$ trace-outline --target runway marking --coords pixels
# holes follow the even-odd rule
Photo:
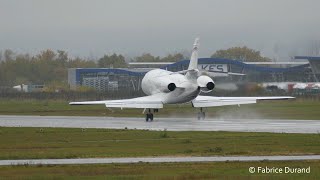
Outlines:
[[[19,165],[55,165],[78,164],[100,164],[123,163],[139,163],[143,162],[146,163],[168,163],[199,162],[216,162],[235,161],[239,161],[243,162],[250,161],[261,161],[265,160],[276,161],[292,161],[315,160],[320,160],[320,155],[302,155],[300,156],[222,156],[200,157],[148,157],[126,158],[88,158],[66,159],[37,159],[15,160],[0,160],[0,166]]]

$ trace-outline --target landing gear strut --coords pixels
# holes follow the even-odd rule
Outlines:
[[[204,120],[205,118],[205,112],[203,112],[202,106],[200,109],[200,112],[198,112],[198,117],[197,115],[198,120]]]
[[[153,121],[153,114],[151,110],[152,109],[148,109],[148,112],[146,114],[146,122],[150,121],[148,120]],[[156,112],[158,112],[158,109],[153,109],[154,114]]]

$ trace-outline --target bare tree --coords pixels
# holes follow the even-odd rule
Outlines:
[[[8,49],[7,48],[4,52],[4,57],[6,61],[8,61],[13,60],[14,56],[14,52],[12,50]]]

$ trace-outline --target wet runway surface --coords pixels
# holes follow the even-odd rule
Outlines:
[[[111,117],[87,117],[65,116],[20,116],[0,115],[0,126],[5,127],[53,127],[76,128],[96,128],[119,129],[140,129],[157,130],[180,131],[225,131],[248,132],[263,132],[298,133],[320,133],[320,120],[296,120],[264,119],[210,119],[200,120],[189,118],[157,118],[152,122],[147,122],[142,118]]]
[[[320,155],[308,155],[304,156],[234,156],[212,157],[151,157],[129,158],[89,158],[67,159],[44,159],[10,160],[0,160],[0,166],[13,165],[26,165],[24,164],[33,165],[41,164],[44,165],[50,165],[54,164],[58,165],[73,164],[99,164],[122,163],[139,163],[143,162],[150,163],[186,162],[214,162],[237,161],[261,161],[265,160],[276,161],[290,161],[313,160],[320,160]]]

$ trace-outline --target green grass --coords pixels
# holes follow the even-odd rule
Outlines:
[[[219,118],[265,118],[296,119],[320,119],[320,102],[318,101],[305,100],[301,99],[295,99],[297,100],[281,101],[263,101],[256,104],[236,106],[230,106],[207,108],[206,110],[208,117]],[[127,109],[123,110],[117,109],[113,112],[107,109],[102,105],[80,106],[72,106],[68,105],[68,102],[51,100],[47,101],[23,100],[24,101],[12,100],[2,100],[0,103],[0,114],[5,115],[43,115],[47,116],[56,115],[79,116],[102,116],[125,117],[139,117],[143,118],[144,116],[141,109]],[[156,114],[155,117],[165,117],[169,116],[180,117],[195,117],[199,109],[192,108],[190,104],[185,105],[166,105],[164,109],[160,109],[159,113]]]
[[[296,134],[274,133],[254,133],[232,132],[178,132],[131,130],[86,129],[64,128],[16,128],[0,127],[0,159],[20,159],[57,158],[77,158],[100,157],[132,157],[155,156],[213,156],[220,155],[224,156],[237,155],[288,155],[311,154],[320,154],[320,134]]]
[[[320,179],[320,161],[296,161],[276,162],[262,161],[260,162],[224,162],[202,163],[149,163],[127,164],[115,164],[93,165],[47,165],[30,166],[26,165],[22,166],[4,166],[0,167],[0,178],[5,179],[89,179],[87,178],[96,179],[241,179],[290,179]],[[272,168],[272,167],[283,168],[287,167],[296,168],[306,168],[310,166],[311,172],[308,174],[260,174],[256,173],[252,174],[248,172],[249,167],[267,167]]]

